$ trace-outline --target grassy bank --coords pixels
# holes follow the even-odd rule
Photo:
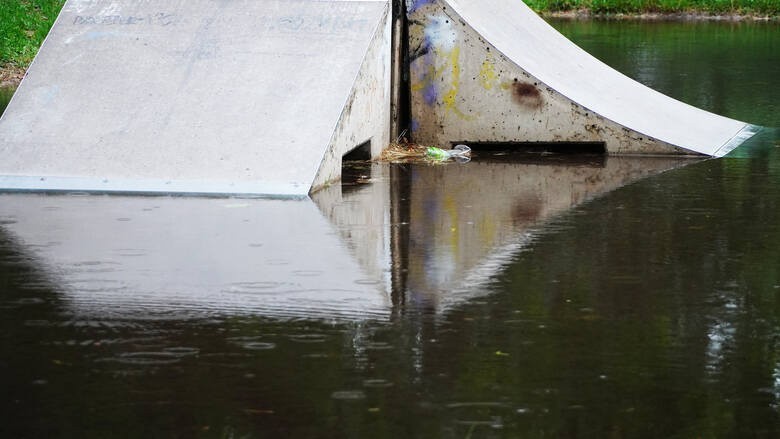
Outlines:
[[[11,68],[24,68],[31,62],[44,38],[47,34],[65,0],[0,0],[0,67]]]
[[[775,17],[780,15],[780,0],[524,0],[531,8],[538,12],[586,11],[586,13],[602,15],[613,14],[688,14],[707,15],[741,15],[761,17]]]

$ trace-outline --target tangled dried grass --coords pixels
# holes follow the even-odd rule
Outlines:
[[[402,162],[408,162],[424,160],[427,147],[402,140],[404,141],[391,143],[381,154],[378,159],[379,161],[395,163]]]

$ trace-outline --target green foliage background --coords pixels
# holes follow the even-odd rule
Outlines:
[[[0,0],[0,65],[26,66],[31,62],[43,40],[46,36],[65,0]]]
[[[537,11],[548,11],[552,12],[585,9],[597,14],[656,12],[663,13],[695,12],[717,14],[733,13],[738,14],[748,14],[776,16],[780,13],[780,1],[776,0],[524,0],[530,7]]]

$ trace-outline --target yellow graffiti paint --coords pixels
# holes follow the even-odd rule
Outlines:
[[[489,54],[487,58],[483,62],[479,73],[480,83],[485,90],[491,90],[495,84],[497,76],[495,71],[495,67],[493,62],[492,55]]]
[[[459,88],[460,78],[459,58],[460,48],[456,47],[449,53],[448,60],[451,67],[451,78],[450,89],[443,95],[443,100],[446,110],[453,110],[457,112],[456,99]]]
[[[451,111],[459,117],[465,120],[472,120],[475,118],[464,113],[457,107],[456,100],[459,91],[460,83],[460,67],[459,62],[460,48],[455,46],[450,52],[447,58],[451,67],[451,78],[450,89],[444,94],[443,99],[445,111]]]

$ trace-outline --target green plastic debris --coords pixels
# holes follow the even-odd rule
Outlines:
[[[435,147],[427,147],[425,154],[426,158],[436,161],[445,161],[453,158],[459,162],[469,162],[471,150],[467,145],[458,145],[450,150],[446,150]]]
[[[440,148],[434,147],[428,147],[426,150],[426,157],[431,158],[435,160],[446,160],[449,158],[449,154],[444,150]]]

